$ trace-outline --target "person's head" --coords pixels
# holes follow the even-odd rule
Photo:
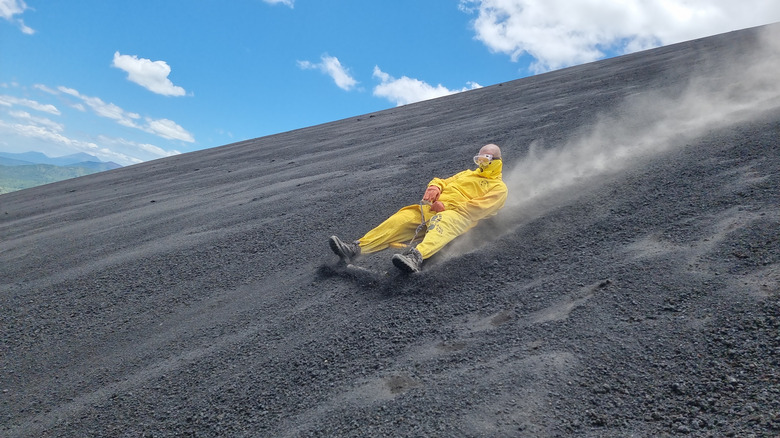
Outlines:
[[[480,149],[478,153],[474,158],[474,162],[481,168],[483,168],[490,164],[494,160],[501,160],[501,151],[498,145],[492,144],[487,144]]]

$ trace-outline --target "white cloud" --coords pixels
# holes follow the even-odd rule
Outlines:
[[[150,144],[140,144],[136,143],[136,145],[139,149],[157,156],[162,157],[166,157],[181,154],[181,152],[177,150],[165,150],[157,146]]]
[[[617,55],[769,23],[780,20],[780,2],[761,0],[675,0],[655,1],[633,0],[579,0],[575,2],[567,0],[460,0],[460,9],[468,13],[478,13],[473,25],[477,40],[481,41],[492,51],[509,55],[514,62],[525,53],[535,58],[530,70],[537,73],[597,60],[611,52]]]
[[[48,127],[34,124],[14,123],[10,123],[0,120],[0,131],[25,138],[41,140],[48,149],[55,145],[64,146],[67,150],[87,153],[106,161],[113,161],[123,164],[134,164],[144,161],[106,148],[102,148],[93,142],[84,141],[70,138]]]
[[[0,0],[0,16],[10,22],[17,24],[22,32],[26,34],[31,35],[35,33],[35,30],[24,24],[23,20],[14,18],[14,16],[23,14],[25,10],[29,9],[24,1],[25,0]]]
[[[102,135],[87,135],[87,139],[69,136],[66,125],[21,109],[21,107],[29,108],[49,114],[61,115],[57,107],[32,100],[5,95],[0,95],[0,108],[7,108],[0,111],[0,138],[7,144],[13,144],[16,148],[25,147],[29,150],[37,150],[55,156],[77,152],[89,153],[105,161],[113,161],[123,165],[134,164],[149,160],[180,154],[178,150],[166,150],[155,145]],[[193,135],[172,120],[143,117],[138,114],[126,111],[112,103],[106,103],[100,98],[83,95],[77,90],[62,86],[54,89],[42,84],[35,84],[31,88],[56,96],[68,95],[79,100],[75,103],[69,105],[82,111],[88,110],[99,116],[110,119],[121,125],[129,127],[170,140],[178,140],[186,142],[195,142]]]
[[[150,119],[146,119],[148,124],[147,123],[146,131],[167,139],[174,140],[179,140],[191,143],[195,141],[191,133],[187,131],[179,125],[172,121],[167,119],[162,119],[156,120]]]
[[[80,93],[76,90],[68,87],[62,86],[56,87],[58,92],[66,93],[67,94],[78,97],[80,96]]]
[[[146,143],[138,143],[122,138],[115,138],[102,135],[98,137],[98,141],[105,146],[109,146],[115,149],[120,149],[125,151],[134,155],[140,155],[147,159],[154,159],[172,156],[180,154],[182,153],[177,150],[166,150],[154,145]]]
[[[47,86],[43,84],[34,84],[33,87],[34,88],[47,93],[49,94],[56,95],[59,93],[57,90],[52,89]]]
[[[142,86],[152,92],[166,96],[183,96],[187,93],[183,88],[175,85],[168,79],[168,75],[172,72],[170,66],[164,61],[151,61],[150,59],[140,58],[136,56],[122,55],[117,51],[114,55],[112,66],[120,69],[128,73],[128,80]]]
[[[423,81],[404,76],[399,79],[393,77],[386,73],[381,71],[379,67],[375,65],[373,75],[382,82],[374,88],[373,94],[378,97],[382,97],[387,99],[399,106],[453,94],[482,87],[478,83],[468,82],[469,86],[458,90],[450,90],[440,84],[434,87]]]
[[[291,8],[295,7],[294,6],[294,1],[296,0],[262,0],[266,3],[273,5],[280,4],[285,5]]]
[[[0,17],[10,21],[14,16],[23,13],[26,8],[27,10],[26,4],[21,0],[0,0]]]
[[[63,93],[79,98],[97,115],[114,120],[120,125],[141,130],[145,132],[151,133],[166,139],[179,140],[192,143],[195,142],[194,136],[182,127],[171,120],[165,119],[159,119],[145,118],[146,125],[141,123],[141,117],[139,114],[126,111],[120,107],[112,103],[106,103],[97,97],[92,97],[83,95],[76,90],[62,86],[57,89]]]
[[[85,141],[69,137],[63,133],[63,126],[50,120],[38,118],[22,111],[12,111],[11,115],[21,121],[17,123],[10,123],[0,119],[0,132],[6,138],[17,136],[29,140],[38,141],[42,143],[32,147],[42,150],[52,157],[59,154],[50,152],[56,150],[62,153],[84,152],[95,156],[104,161],[113,161],[123,165],[135,164],[148,160],[172,156],[180,154],[178,150],[166,150],[152,144],[135,142],[121,138],[117,138],[101,135],[97,136],[96,141]]]
[[[43,117],[36,117],[25,111],[10,111],[9,113],[12,117],[37,125],[46,127],[56,132],[62,132],[64,129],[64,125]]]
[[[299,67],[303,69],[314,69],[319,70],[323,73],[331,77],[339,88],[349,91],[354,88],[357,82],[348,72],[346,68],[342,66],[338,58],[326,55],[321,56],[322,63],[313,63],[309,61],[298,61]]]
[[[60,111],[53,105],[49,104],[43,104],[32,100],[5,95],[0,95],[0,105],[9,107],[18,106],[24,106],[39,111],[49,113],[49,114],[60,115]]]
[[[99,98],[82,95],[76,90],[62,86],[57,89],[66,94],[79,98],[99,116],[115,120],[119,125],[139,129],[143,128],[134,121],[140,119],[140,115],[135,113],[127,112],[113,103],[106,103]]]

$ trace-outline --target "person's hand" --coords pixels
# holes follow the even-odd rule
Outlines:
[[[439,187],[431,185],[426,190],[423,197],[423,201],[427,201],[432,203],[437,202],[439,197],[441,193],[441,189]]]
[[[436,201],[431,204],[431,210],[436,211],[434,212],[439,213],[445,210],[445,208],[444,204],[440,201]]]

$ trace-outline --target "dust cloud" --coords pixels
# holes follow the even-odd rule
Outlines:
[[[780,83],[776,76],[780,68],[780,25],[764,29],[757,50],[752,54],[738,54],[733,61],[716,60],[718,66],[705,74],[693,74],[684,92],[673,95],[666,94],[662,91],[649,91],[629,96],[614,114],[600,116],[598,122],[562,146],[542,149],[538,143],[531,144],[525,157],[513,168],[503,175],[510,191],[505,214],[515,215],[547,197],[577,190],[585,184],[594,183],[601,177],[627,169],[647,158],[685,145],[713,130],[735,124],[744,123],[780,106]]]
[[[759,118],[768,111],[780,108],[780,81],[775,77],[780,69],[780,26],[771,26],[764,29],[753,53],[735,53],[732,59],[706,59],[700,73],[693,72],[680,93],[667,90],[644,90],[630,96],[613,112],[599,116],[595,124],[581,128],[563,145],[545,145],[541,139],[529,145],[528,151],[513,168],[504,171],[504,180],[508,186],[509,194],[505,208],[499,214],[490,230],[477,228],[453,242],[445,251],[444,258],[455,257],[472,251],[529,222],[542,216],[551,209],[568,202],[612,175],[642,164],[646,160],[675,148],[681,148],[714,130]]]

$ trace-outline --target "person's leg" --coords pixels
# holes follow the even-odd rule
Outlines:
[[[421,223],[420,205],[410,205],[402,208],[379,225],[367,233],[358,240],[360,248],[362,253],[373,253],[387,248],[391,243],[402,242],[407,242],[412,239],[417,228]],[[430,217],[430,209],[425,207],[426,219]],[[421,233],[425,233],[424,229]]]
[[[423,259],[427,259],[440,250],[448,243],[471,228],[475,225],[467,218],[454,210],[446,210],[433,216],[430,220],[426,235],[422,242],[415,247],[421,254]]]

